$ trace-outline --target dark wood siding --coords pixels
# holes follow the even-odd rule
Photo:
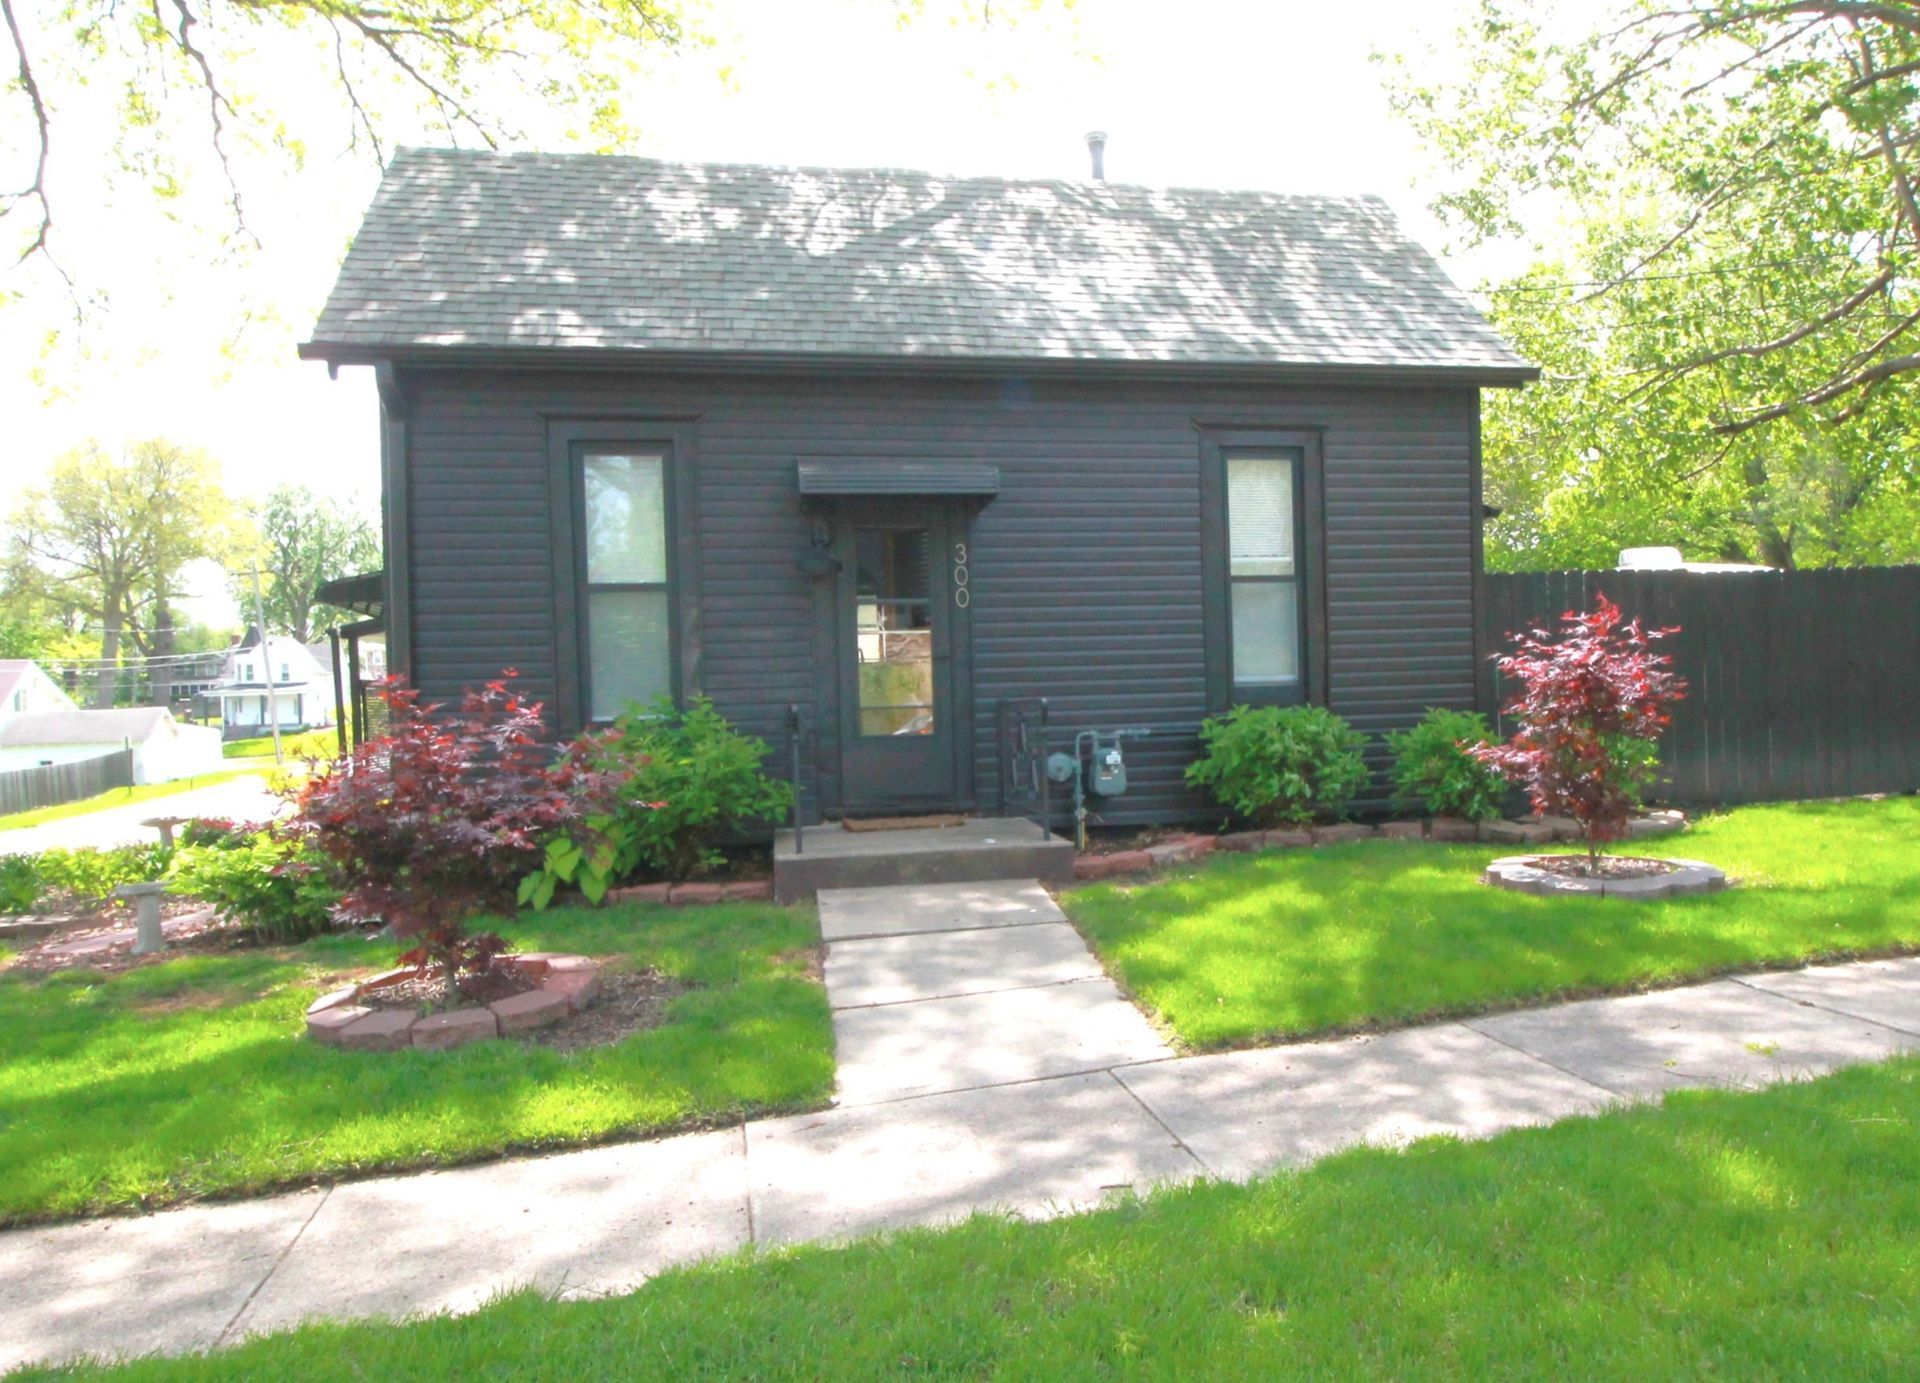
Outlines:
[[[1136,381],[914,377],[677,376],[408,370],[413,675],[435,697],[514,665],[541,696],[555,692],[546,442],[550,423],[624,416],[691,420],[700,537],[700,683],[727,715],[782,749],[788,703],[816,712],[812,588],[794,562],[809,533],[793,471],[797,457],[986,461],[1001,467],[1002,493],[976,512],[971,529],[976,798],[988,808],[995,799],[994,713],[1000,697],[1047,695],[1057,734],[1095,725],[1149,725],[1155,735],[1132,749],[1135,788],[1106,815],[1113,822],[1179,818],[1202,810],[1180,781],[1206,706],[1200,551],[1200,427],[1318,429],[1324,445],[1329,701],[1370,736],[1408,723],[1430,705],[1472,706],[1475,692],[1473,388],[1254,384],[1155,377]],[[822,724],[821,758],[832,763],[831,727]]]

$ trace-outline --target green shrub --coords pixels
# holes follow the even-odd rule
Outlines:
[[[621,783],[614,797],[615,838],[631,838],[631,852],[641,865],[670,880],[683,880],[722,862],[713,844],[723,833],[777,818],[792,807],[792,786],[767,776],[760,767],[769,747],[760,739],[740,734],[702,695],[681,710],[665,697],[621,715],[608,732],[581,737],[571,752],[578,763],[591,771],[613,775]]]
[[[1395,805],[1403,809],[1475,821],[1498,818],[1508,787],[1503,775],[1468,752],[1465,746],[1492,744],[1492,734],[1484,718],[1476,712],[1433,708],[1411,729],[1387,734],[1386,741],[1394,756]]]
[[[35,856],[27,854],[0,855],[0,913],[23,913],[31,911],[39,901],[44,886]]]
[[[110,901],[115,888],[124,884],[156,881],[164,875],[173,851],[156,843],[152,845],[130,845],[106,849],[88,848],[47,850],[39,855],[37,865],[44,893],[66,893],[80,904],[92,906]]]
[[[250,926],[259,941],[286,944],[303,941],[328,929],[341,892],[328,881],[324,858],[297,838],[268,829],[246,834],[232,833],[206,843],[185,845],[176,852],[166,875],[171,892],[197,897]]]
[[[1235,706],[1222,717],[1210,717],[1199,727],[1204,756],[1187,768],[1186,781],[1205,790],[1237,815],[1262,828],[1341,816],[1369,778],[1360,752],[1367,741],[1342,718],[1321,706],[1261,707]]]

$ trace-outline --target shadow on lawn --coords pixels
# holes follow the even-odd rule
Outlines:
[[[1206,1049],[1388,1026],[1625,989],[1660,987],[1733,970],[1910,950],[1920,943],[1920,917],[1909,906],[1920,890],[1914,867],[1848,880],[1845,886],[1771,862],[1767,884],[1751,881],[1721,894],[1651,903],[1575,898],[1540,898],[1487,888],[1479,871],[1501,849],[1370,842],[1298,853],[1215,858],[1191,873],[1138,886],[1098,886],[1069,895],[1069,910],[1121,981],[1191,1045]],[[1714,853],[1709,832],[1665,844],[1661,854]],[[1728,864],[1758,876],[1746,845],[1735,843]],[[1858,804],[1854,811],[1808,812],[1859,821]]]

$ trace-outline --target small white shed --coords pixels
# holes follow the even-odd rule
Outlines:
[[[0,725],[0,771],[85,760],[119,749],[132,749],[134,783],[157,783],[221,771],[224,766],[221,733],[213,728],[179,724],[165,707],[141,707],[105,710],[62,710],[16,714]]]

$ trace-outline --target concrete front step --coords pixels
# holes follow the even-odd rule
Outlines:
[[[1041,830],[1033,821],[1015,818],[973,818],[956,827],[849,832],[832,823],[805,829],[797,846],[791,829],[776,833],[773,877],[776,899],[784,903],[812,899],[820,889],[854,888],[1025,879],[1058,884],[1072,881],[1074,854],[1072,842]]]

